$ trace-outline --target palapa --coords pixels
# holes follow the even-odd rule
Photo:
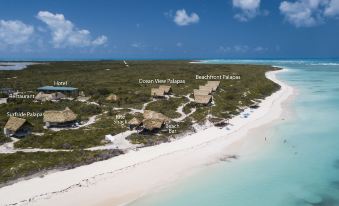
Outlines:
[[[119,97],[115,94],[110,94],[107,98],[106,96],[106,101],[118,101],[119,99]]]
[[[66,106],[65,110],[61,111],[57,111],[53,110],[49,111],[45,111],[43,115],[43,122],[64,123],[67,122],[71,122],[76,120],[77,118],[77,114],[76,114],[71,110],[67,107]]]
[[[42,93],[44,92],[40,92],[35,96],[35,100],[42,101],[47,101],[58,100],[66,97],[63,93],[59,92],[48,94]]]
[[[143,114],[144,119],[158,119],[163,121],[164,122],[169,122],[171,119],[161,113],[160,113],[153,111],[149,110],[145,110]]]
[[[129,125],[134,126],[138,126],[142,123],[141,122],[138,118],[135,117],[131,119],[128,123]]]
[[[165,94],[169,94],[171,91],[171,86],[165,85],[161,85],[160,84],[159,89],[164,91]]]
[[[205,105],[209,104],[212,100],[212,96],[210,95],[195,95],[194,98],[195,98],[195,102],[201,104],[205,104]]]
[[[4,128],[14,132],[18,131],[23,125],[27,122],[26,119],[16,117],[12,117],[12,115],[8,120]]]
[[[151,91],[151,96],[156,97],[164,97],[165,95],[165,94],[164,90],[157,88],[152,88]]]
[[[204,86],[200,85],[199,88],[199,90],[208,91],[210,95],[211,92],[212,94],[213,88],[210,86]]]
[[[193,90],[194,96],[199,95],[209,95],[209,92],[205,90],[201,90],[195,89]]]
[[[143,124],[144,128],[150,131],[157,129],[161,129],[164,123],[164,121],[160,119],[145,119],[143,122]]]
[[[207,86],[208,86],[212,87],[213,91],[216,91],[220,84],[220,81],[208,81],[206,85]]]
[[[54,93],[50,94],[46,94],[42,92],[40,92],[35,96],[35,100],[42,101],[49,101],[54,100],[56,99],[56,95]]]

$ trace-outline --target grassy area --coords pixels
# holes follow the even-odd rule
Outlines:
[[[208,114],[208,113],[210,109],[210,107],[207,107],[199,106],[195,109],[197,110],[190,116],[194,121],[199,122],[203,122]],[[190,104],[190,106],[195,105],[195,103],[191,103],[193,104]]]
[[[0,145],[1,145],[12,140],[9,139],[11,138],[5,137],[3,133],[0,133]]]
[[[155,102],[150,103],[146,108],[147,110],[151,110],[159,112],[171,118],[176,118],[180,117],[180,115],[177,111],[176,113],[177,108],[183,104],[183,103],[188,102],[187,98],[183,97],[179,98],[171,98],[168,100],[159,100]]]
[[[92,62],[49,62],[44,64],[32,65],[26,69],[17,71],[0,71],[0,87],[11,87],[20,91],[35,91],[38,86],[52,85],[54,80],[67,81],[70,86],[77,87],[87,95],[92,97],[92,101],[98,102],[101,106],[91,105],[74,101],[62,101],[58,103],[32,103],[28,100],[17,100],[10,103],[0,105],[0,126],[3,127],[8,118],[5,112],[22,111],[41,112],[51,109],[63,109],[67,106],[79,115],[79,119],[85,119],[92,115],[108,110],[108,114],[102,120],[87,128],[54,132],[43,130],[42,118],[27,118],[34,126],[34,131],[45,132],[45,136],[31,136],[23,139],[16,143],[16,147],[58,148],[62,149],[69,148],[85,148],[104,144],[103,139],[106,134],[121,132],[127,128],[117,126],[114,122],[114,114],[124,114],[128,110],[114,111],[113,108],[141,108],[143,104],[151,100],[150,91],[152,87],[158,87],[158,84],[140,84],[139,79],[170,79],[185,80],[185,84],[171,84],[174,95],[179,97],[191,93],[201,85],[205,84],[208,80],[197,80],[195,75],[238,75],[242,79],[232,80],[222,80],[218,91],[212,94],[216,105],[210,108],[190,103],[184,109],[184,113],[189,113],[192,108],[197,108],[196,112],[190,117],[194,120],[200,122],[204,121],[209,111],[218,118],[228,118],[238,113],[240,108],[252,104],[251,100],[264,98],[280,88],[280,86],[265,78],[265,72],[277,69],[269,66],[259,65],[226,65],[204,64],[191,64],[186,61],[128,61],[129,67],[125,67],[122,61],[94,61]],[[177,107],[187,100],[183,98],[171,98],[167,100],[161,100],[149,104],[147,108],[164,114],[172,118],[180,116],[176,111]],[[111,102],[104,100],[111,93],[118,95],[118,101]]]
[[[53,80],[68,81],[69,86],[77,87],[87,95],[91,95],[94,99],[105,104],[104,98],[111,93],[118,95],[120,100],[116,103],[123,107],[139,107],[150,98],[150,88],[158,86],[157,84],[139,84],[139,79],[181,79],[185,80],[186,84],[172,84],[174,94],[179,95],[185,95],[192,92],[192,90],[202,84],[206,83],[206,80],[195,80],[195,74],[204,75],[236,74],[241,76],[241,80],[230,80],[222,81],[221,87],[226,88],[232,88],[229,86],[234,84],[235,92],[243,92],[249,89],[253,92],[253,97],[257,98],[263,94],[271,92],[271,86],[267,87],[270,81],[266,80],[264,73],[269,70],[274,70],[275,68],[262,65],[258,66],[254,65],[223,65],[201,64],[191,64],[186,61],[129,61],[130,68],[125,67],[122,61],[97,61],[95,62],[50,62],[46,64],[31,65],[26,69],[18,71],[0,71],[0,87],[11,87],[23,91],[29,90],[34,91],[40,86],[53,84]],[[271,82],[272,86],[277,86]],[[16,77],[15,79],[10,77]]]
[[[142,144],[145,146],[149,146],[156,145],[156,144],[168,141],[168,137],[163,135],[159,135],[141,134],[135,133],[126,138],[128,139],[134,144]]]
[[[49,170],[56,169],[64,170],[62,169],[69,169],[83,165],[107,159],[122,153],[121,151],[117,150],[93,151],[88,151],[78,150],[80,151],[66,152],[54,152],[52,153],[44,152],[26,153],[20,152],[8,154],[0,154],[0,185],[3,185],[9,182],[9,181],[24,177],[27,177],[37,173],[45,173]]]

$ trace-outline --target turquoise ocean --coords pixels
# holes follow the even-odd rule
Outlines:
[[[207,167],[177,183],[156,193],[148,195],[134,202],[129,206],[339,206],[339,60],[333,60],[219,60],[211,60],[206,63],[223,64],[229,63],[252,64],[267,64],[287,68],[288,72],[279,73],[278,78],[295,88],[298,94],[289,104],[289,109],[293,117],[279,122],[268,129],[269,137],[272,142],[270,146],[259,148],[260,152],[253,154],[256,158],[240,158],[234,161],[220,163],[215,166]]]

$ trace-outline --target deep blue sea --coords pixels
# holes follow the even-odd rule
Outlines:
[[[212,167],[208,167],[178,183],[155,194],[147,196],[131,204],[131,206],[339,206],[339,61],[325,60],[293,60],[289,61],[259,60],[214,60],[207,62],[216,64],[233,63],[268,64],[287,68],[288,72],[280,73],[278,77],[296,89],[298,94],[288,106],[293,117],[280,122],[271,127],[268,132],[272,141],[272,145],[260,148],[256,158],[243,158],[230,162],[224,162]]]

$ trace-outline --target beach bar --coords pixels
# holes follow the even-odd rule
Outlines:
[[[78,96],[78,90],[79,92],[78,88],[70,87],[65,87],[49,86],[42,86],[44,87],[39,87],[37,90],[37,91],[45,93],[53,93],[60,92],[67,95],[74,96]]]

